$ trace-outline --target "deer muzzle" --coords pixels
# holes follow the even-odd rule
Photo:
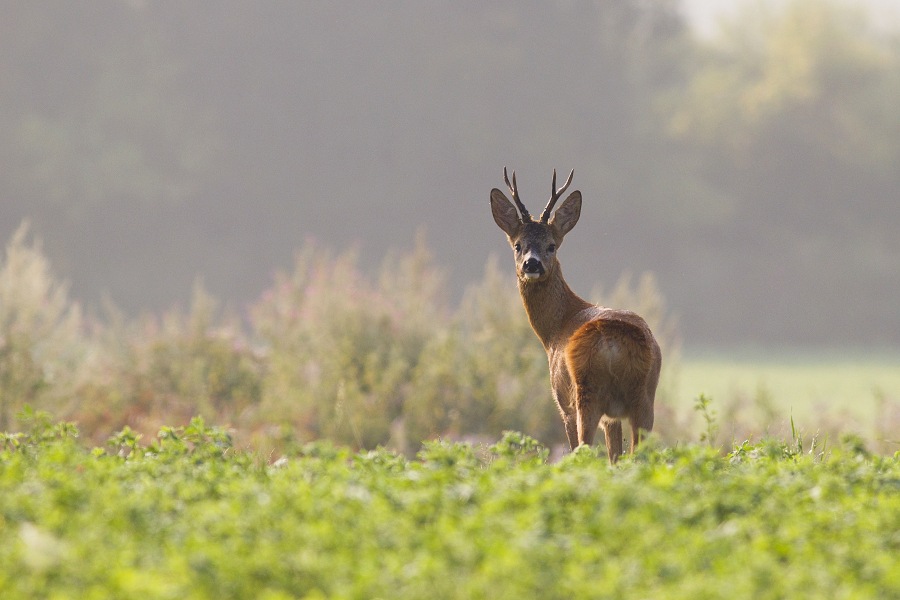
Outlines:
[[[541,261],[537,257],[529,256],[524,262],[522,266],[522,272],[525,278],[532,279],[541,277],[544,273],[545,269]]]

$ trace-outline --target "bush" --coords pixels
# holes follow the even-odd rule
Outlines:
[[[446,332],[449,316],[440,301],[442,275],[433,267],[430,255],[421,239],[412,254],[386,257],[377,279],[366,278],[358,267],[356,254],[350,251],[336,257],[308,243],[296,258],[292,275],[278,274],[274,288],[267,291],[251,310],[253,334],[267,350],[268,372],[263,393],[262,419],[268,422],[287,423],[304,439],[326,438],[358,447],[373,447],[380,444],[404,445],[403,414],[414,387],[410,382],[427,349]]]
[[[502,274],[493,259],[487,263],[483,280],[467,290],[451,329],[435,339],[426,359],[418,367],[413,380],[416,391],[409,412],[411,437],[420,439],[436,435],[494,437],[506,429],[517,429],[550,443],[564,443],[564,430],[550,392],[547,359],[528,322],[513,279]]]
[[[126,423],[146,433],[154,432],[164,421],[186,420],[193,415],[205,415],[209,418],[240,425],[249,420],[261,402],[264,370],[263,360],[248,344],[237,319],[218,316],[217,304],[198,284],[194,290],[190,311],[186,315],[178,310],[169,311],[160,319],[145,317],[131,324],[113,310],[109,325],[96,327],[95,344],[100,351],[92,366],[91,377],[80,387],[75,415],[95,442]]]
[[[88,342],[81,335],[82,318],[79,306],[69,301],[67,286],[56,278],[42,252],[40,240],[34,239],[29,243],[29,226],[24,222],[16,231],[7,246],[0,267],[0,432],[16,426],[15,416],[26,404],[62,413],[72,399],[69,394],[82,375],[81,365],[89,353]]]
[[[27,404],[58,417],[78,421],[84,439],[98,444],[126,426],[136,435],[150,436],[165,422],[186,422],[194,414],[235,427],[237,439],[277,447],[323,439],[357,448],[389,447],[412,456],[426,439],[495,439],[503,430],[518,429],[550,446],[565,443],[564,431],[550,392],[546,355],[529,325],[512,276],[501,272],[494,259],[487,262],[482,280],[467,290],[456,312],[447,307],[443,273],[436,267],[421,235],[412,252],[388,254],[374,276],[364,274],[353,251],[335,254],[308,242],[297,255],[292,273],[277,273],[274,284],[250,308],[247,324],[224,310],[197,284],[188,311],[172,310],[162,315],[130,319],[109,305],[103,318],[86,321],[51,272],[38,243],[26,244],[27,227],[21,227],[10,243],[0,271],[0,431],[16,425],[13,416]],[[661,323],[667,323],[655,283],[644,278],[635,293],[624,283],[615,289]],[[663,345],[674,338],[666,328]]]

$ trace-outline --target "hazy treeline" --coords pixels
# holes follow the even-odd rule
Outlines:
[[[900,343],[900,236],[900,102],[900,40],[895,29],[879,28],[852,2],[809,0],[748,4],[717,38],[697,39],[674,2],[367,3],[109,2],[15,2],[6,6],[0,26],[0,162],[0,239],[7,240],[26,216],[45,241],[47,252],[78,298],[97,308],[105,294],[129,314],[181,305],[198,273],[212,292],[238,308],[253,300],[310,235],[334,250],[361,242],[360,267],[374,271],[387,249],[410,244],[416,227],[424,224],[454,301],[482,274],[486,256],[506,249],[487,211],[488,190],[500,183],[503,164],[517,169],[524,202],[536,206],[545,202],[551,168],[576,168],[575,186],[586,194],[582,221],[562,252],[567,274],[577,290],[617,281],[623,271],[653,271],[683,324],[687,343]]]

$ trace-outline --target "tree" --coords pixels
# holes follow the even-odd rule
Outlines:
[[[896,221],[900,179],[895,167],[900,155],[900,65],[898,38],[876,33],[862,12],[842,2],[795,0],[780,8],[757,12],[755,3],[723,30],[723,35],[701,51],[698,66],[683,92],[675,95],[668,131],[696,155],[702,177],[718,192],[720,200],[712,206],[720,217],[714,228],[700,232],[701,243],[722,245],[723,250],[706,273],[718,273],[720,291],[735,294],[708,308],[731,307],[711,323],[721,332],[747,326],[752,337],[796,343],[830,341],[896,343],[900,319],[888,303],[900,278],[900,244],[890,231]],[[847,304],[865,306],[874,319],[833,318]],[[740,304],[743,324],[735,324],[733,305]]]

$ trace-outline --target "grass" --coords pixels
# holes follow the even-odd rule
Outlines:
[[[74,442],[77,429],[32,415],[32,430],[0,439],[0,587],[9,598],[394,598],[755,598],[886,598],[900,595],[896,557],[900,547],[900,459],[869,454],[855,439],[825,451],[777,442],[741,445],[726,457],[702,445],[663,449],[650,444],[612,468],[593,450],[583,449],[549,465],[545,448],[525,435],[509,433],[491,447],[430,441],[413,460],[383,449],[358,453],[322,443],[296,447],[275,461],[230,447],[226,432],[195,419],[186,427],[167,427],[145,446],[127,429],[113,436],[107,448],[90,450]]]
[[[900,430],[900,356],[896,353],[815,353],[796,351],[787,353],[758,353],[686,354],[679,367],[676,411],[684,413],[702,393],[717,407],[721,436],[788,436],[791,419],[806,431],[830,434],[835,440],[842,432],[862,435],[870,446],[886,453],[900,450],[900,437],[895,432]]]

